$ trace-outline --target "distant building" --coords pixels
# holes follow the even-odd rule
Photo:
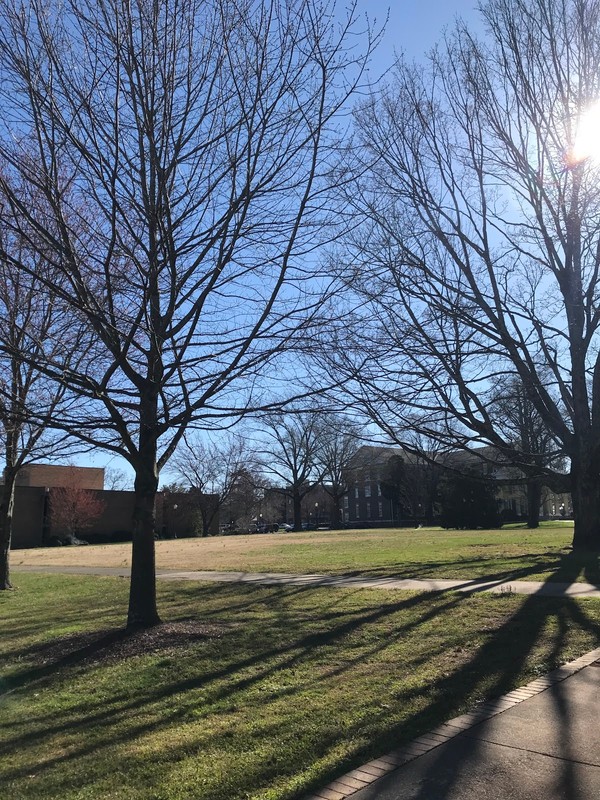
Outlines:
[[[344,498],[341,517],[345,525],[355,526],[391,526],[402,523],[402,515],[398,506],[391,498],[384,496],[382,485],[391,457],[398,456],[406,460],[406,453],[400,448],[364,445],[354,455],[346,472],[346,480],[348,491]]]
[[[76,486],[81,489],[98,490],[104,490],[104,468],[72,466],[66,466],[34,463],[22,467],[17,476],[16,485],[26,487],[60,488],[72,486]]]
[[[71,488],[92,493],[101,503],[101,511],[91,524],[78,533],[79,537],[91,543],[98,543],[130,540],[132,535],[134,502],[135,496],[133,491],[104,491],[104,468],[34,464],[21,468],[16,481],[12,544],[13,549],[43,546],[61,537],[62,532],[53,521],[52,506],[52,497],[58,490]],[[158,536],[170,538],[199,535],[203,529],[199,503],[205,508],[211,507],[209,533],[214,536],[219,530],[218,496],[204,495],[197,499],[192,493],[178,493],[158,492],[156,500],[156,532]]]
[[[437,457],[438,465],[406,452],[402,448],[365,445],[360,448],[352,459],[346,474],[348,491],[343,500],[342,519],[346,525],[371,527],[400,526],[429,521],[435,516],[439,482],[446,466],[455,470],[462,468],[476,469],[498,483],[497,496],[500,511],[516,518],[524,518],[527,513],[527,498],[525,485],[510,482],[518,472],[513,466],[500,464],[497,454],[493,457],[492,448],[481,448],[479,452],[455,451]],[[540,510],[541,518],[568,516],[572,511],[570,494],[558,494],[544,488]],[[393,457],[401,458],[405,466],[405,486],[396,497],[385,484],[389,477],[390,464]]]

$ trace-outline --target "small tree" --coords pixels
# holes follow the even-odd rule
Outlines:
[[[500,522],[496,497],[496,488],[493,482],[487,479],[467,473],[456,473],[445,476],[441,501],[442,507],[440,523],[443,528],[471,529],[500,527]]]
[[[258,474],[255,467],[244,467],[238,473],[231,490],[221,508],[221,518],[229,530],[236,531],[244,531],[248,529],[252,521],[260,512],[264,495],[264,478]]]
[[[281,490],[291,498],[293,508],[294,530],[298,531],[302,529],[301,508],[302,499],[310,490],[313,484],[321,480],[325,470],[322,457],[323,427],[319,414],[311,411],[290,411],[286,414],[280,413],[270,415],[264,419],[264,428],[265,440],[258,452],[265,473],[281,483]]]
[[[172,470],[178,475],[183,484],[193,490],[193,498],[201,515],[203,535],[208,535],[212,522],[223,506],[229,499],[245,476],[244,472],[250,459],[250,453],[246,443],[240,436],[225,437],[219,442],[208,440],[204,441],[197,436],[191,435],[185,437],[182,445],[174,457]]]
[[[69,486],[50,488],[49,505],[52,533],[60,538],[69,541],[73,541],[93,524],[104,511],[105,503],[100,499],[95,491],[84,488],[79,483],[76,470],[72,468]]]
[[[527,526],[533,529],[539,527],[539,520],[545,474],[548,468],[557,469],[563,465],[564,459],[561,448],[552,435],[532,400],[530,393],[519,379],[512,377],[497,389],[490,414],[495,419],[495,423],[508,441],[512,441],[514,454],[519,457],[513,462],[516,469],[516,481],[523,483],[527,502]]]
[[[106,467],[104,471],[104,488],[109,491],[132,491],[133,487],[133,481],[124,470],[116,467]]]
[[[59,355],[66,367],[76,368],[85,350],[85,338],[78,323],[68,319],[65,305],[55,296],[46,292],[43,280],[36,275],[45,260],[31,243],[34,232],[29,230],[17,233],[3,230],[0,241],[0,451],[3,456],[3,481],[0,490],[0,590],[11,589],[9,554],[11,546],[16,479],[20,469],[28,463],[57,459],[76,450],[73,438],[66,432],[51,430],[52,423],[55,418],[68,411],[73,399],[64,386],[49,379],[39,367],[42,363]],[[29,263],[30,272],[15,270],[10,262],[16,258]],[[39,207],[44,206],[36,192]]]
[[[392,455],[388,461],[382,473],[380,483],[382,495],[392,504],[392,518],[410,514],[414,515],[414,504],[415,498],[411,496],[410,489],[410,485],[407,473],[410,468],[402,457],[397,455]]]
[[[360,445],[360,433],[357,425],[338,414],[323,414],[320,429],[320,445],[317,453],[323,488],[332,499],[333,512],[332,527],[337,528],[341,523],[341,515],[340,506],[349,489],[348,482],[348,468]]]

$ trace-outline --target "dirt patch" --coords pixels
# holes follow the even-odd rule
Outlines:
[[[209,624],[193,620],[163,623],[151,628],[129,631],[125,629],[107,629],[66,635],[38,645],[30,650],[24,655],[38,666],[43,667],[54,666],[58,667],[76,663],[94,664],[115,663],[137,656],[156,652],[175,653],[179,649],[220,637],[232,629],[233,625],[223,624]]]

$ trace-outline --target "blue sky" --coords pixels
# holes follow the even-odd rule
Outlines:
[[[358,8],[361,13],[367,13],[370,19],[375,18],[379,21],[384,21],[389,8],[389,18],[384,39],[372,66],[373,72],[382,72],[391,65],[394,59],[394,51],[403,52],[409,60],[418,59],[435,44],[444,28],[452,24],[457,16],[469,21],[475,21],[479,18],[476,9],[476,0],[421,0],[417,2],[402,0],[395,2],[380,0],[358,0]]]

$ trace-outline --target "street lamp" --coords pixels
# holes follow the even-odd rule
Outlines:
[[[315,527],[318,528],[319,521],[318,520],[318,515],[319,503],[317,502],[315,502]]]

